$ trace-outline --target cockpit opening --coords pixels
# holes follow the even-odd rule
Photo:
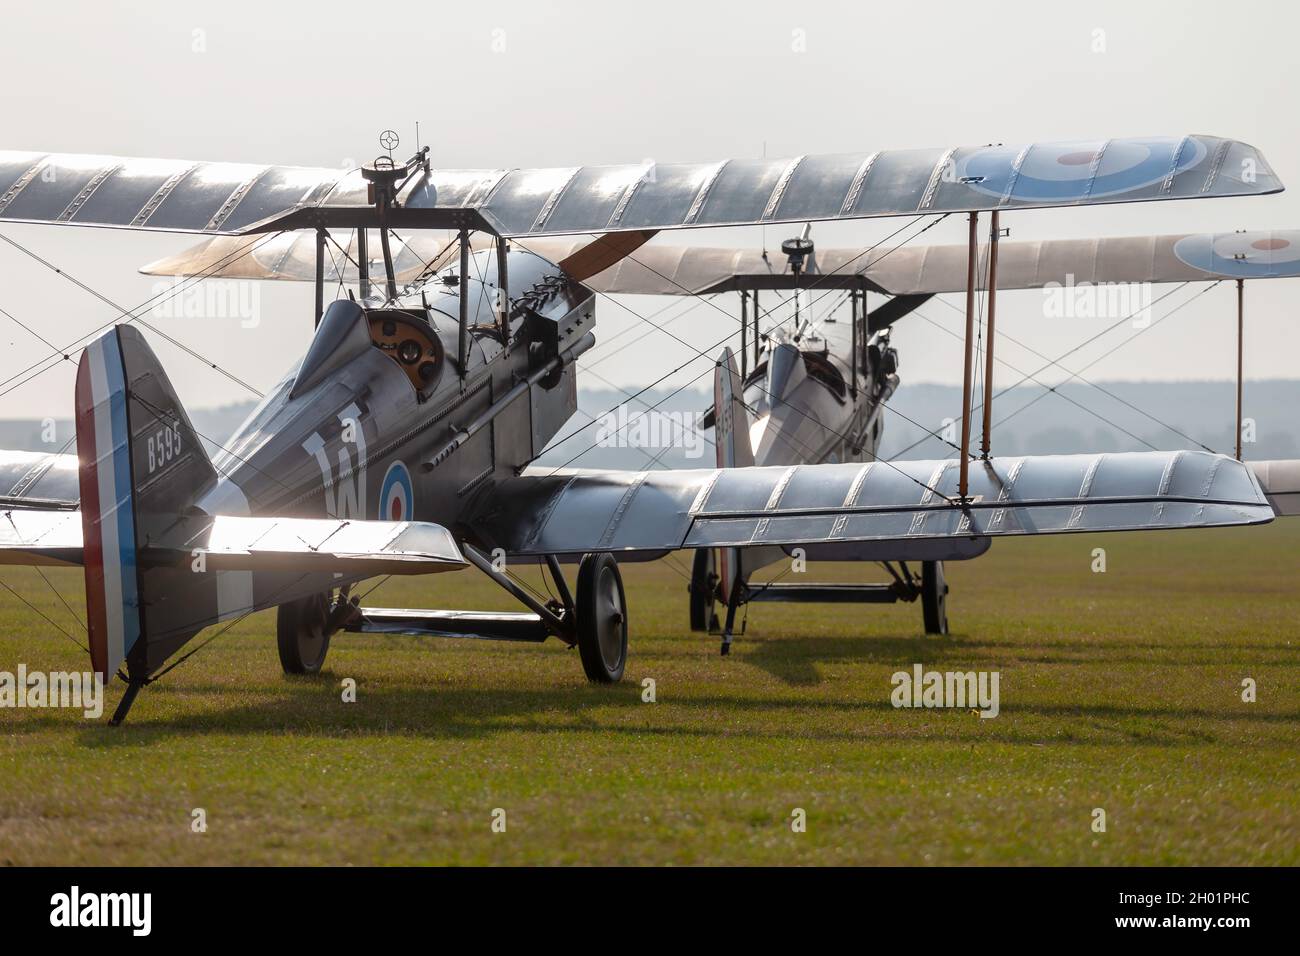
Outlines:
[[[290,393],[291,398],[305,393],[327,377],[329,373],[358,358],[371,348],[377,349],[392,359],[407,377],[420,401],[431,394],[441,375],[445,360],[444,347],[423,309],[386,308],[366,310],[352,300],[337,300],[326,310],[309,350],[300,366]]]
[[[445,362],[444,346],[420,310],[392,309],[369,310],[367,316],[372,344],[398,364],[418,393],[426,394],[432,390],[438,379]]]

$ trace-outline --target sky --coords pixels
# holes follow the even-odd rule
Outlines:
[[[378,153],[377,133],[389,127],[402,135],[401,156],[415,148],[415,123],[435,165],[463,168],[695,161],[900,148],[1203,133],[1241,139],[1258,147],[1293,191],[1266,197],[1013,212],[1002,216],[1013,240],[1300,227],[1300,134],[1290,108],[1300,71],[1292,49],[1300,8],[1290,3],[1056,3],[678,2],[643,4],[476,0],[472,3],[79,2],[7,8],[0,148],[311,166],[351,166]],[[64,273],[0,242],[0,324],[0,418],[69,417],[76,366],[69,360],[33,377],[23,371],[114,317],[116,310],[66,279],[68,275],[125,309],[159,292],[158,279],[137,274],[139,266],[192,244],[190,237],[50,226],[0,225],[0,232]],[[147,320],[203,357],[203,361],[148,333],[186,406],[204,409],[255,397],[249,387],[266,391],[306,349],[312,329],[310,284],[254,283],[210,292]],[[591,386],[637,388],[670,374],[664,384],[705,386],[717,343],[736,329],[737,302],[628,298],[598,303],[597,346],[584,360]],[[1228,379],[1235,374],[1235,290],[1189,288],[1155,305],[1154,326],[1087,369],[1088,378],[1110,380]],[[1000,354],[1016,369],[1029,372],[1066,352],[1110,324],[1098,318],[1047,316],[1041,291],[999,297]],[[1296,279],[1247,284],[1246,375],[1250,378],[1297,378]],[[959,297],[948,295],[896,326],[903,382],[960,382]],[[661,233],[655,243],[776,247],[790,227]],[[812,236],[821,247],[871,245],[903,224],[896,220],[815,224]],[[1073,372],[1127,337],[1121,329],[1063,362]],[[953,216],[917,241],[963,242],[965,223]],[[997,369],[998,384],[1019,377],[1009,368]],[[674,338],[647,325],[671,321]],[[1039,378],[1058,381],[1068,373],[1054,368]],[[1191,299],[1163,323],[1162,313]]]

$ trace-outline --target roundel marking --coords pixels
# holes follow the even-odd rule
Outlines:
[[[981,193],[1003,197],[1010,185],[1010,202],[1068,202],[1119,196],[1149,187],[1199,164],[1208,155],[1204,144],[1196,138],[1161,138],[1157,139],[1037,144],[1018,157],[1005,147],[989,147],[972,152],[958,163],[956,177]]]
[[[1188,265],[1212,274],[1241,278],[1295,276],[1300,275],[1300,232],[1292,231],[1261,232],[1260,230],[1219,234],[1199,234],[1184,237],[1175,243],[1173,250],[1177,258]]]
[[[408,470],[403,462],[399,460],[393,462],[386,471],[381,487],[379,500],[380,508],[378,519],[392,521],[413,521],[414,509],[414,494],[412,482]]]

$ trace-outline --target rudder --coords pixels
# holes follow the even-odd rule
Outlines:
[[[138,329],[117,325],[86,347],[79,362],[75,398],[88,626],[93,667],[107,682],[124,662],[131,680],[142,680],[177,647],[204,626],[215,609],[215,598],[204,583],[178,568],[142,568],[139,551],[192,508],[198,497],[216,482],[216,473],[158,360]]]
[[[744,467],[753,466],[755,462],[750,435],[750,418],[743,401],[743,384],[737,371],[734,357],[729,347],[725,348],[715,368],[714,392],[715,444],[718,467]]]

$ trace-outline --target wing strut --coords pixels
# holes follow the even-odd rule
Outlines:
[[[315,310],[314,321],[318,328],[324,313],[324,262],[326,247],[327,231],[322,227],[317,227],[316,232],[315,292]]]
[[[978,211],[969,213],[968,259],[965,315],[965,326],[963,364],[962,425],[959,473],[959,499],[964,504],[968,501],[969,453],[971,426],[970,418],[972,409],[972,370],[973,361],[972,348],[974,336],[977,254]]]
[[[469,348],[468,326],[469,318],[468,314],[470,251],[470,243],[468,230],[462,227],[458,232],[459,250],[459,319],[458,344],[458,372],[462,382],[466,379]]]
[[[747,337],[749,321],[748,316],[748,292],[742,288],[740,293],[741,328],[740,333],[741,338],[740,345],[740,377],[742,384],[748,379],[748,348]],[[758,333],[756,329],[755,334],[756,341]]]
[[[1000,211],[994,210],[991,214],[989,257],[988,294],[987,346],[984,379],[983,421],[981,450],[981,460],[988,460],[990,453],[991,431],[991,414],[993,395],[994,348],[998,244],[1000,236]]]
[[[1236,457],[1238,461],[1242,461],[1242,426],[1243,422],[1242,393],[1243,363],[1244,281],[1241,277],[1236,279],[1237,292],[1237,360],[1236,393],[1236,441],[1235,445]]]

